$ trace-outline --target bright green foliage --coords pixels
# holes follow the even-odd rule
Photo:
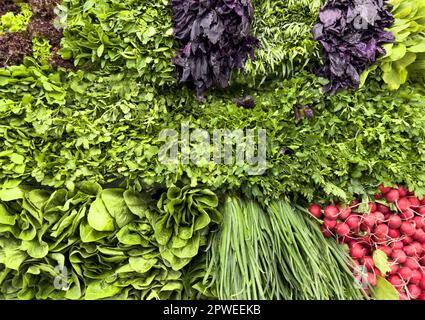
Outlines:
[[[174,41],[172,33],[171,11],[168,6],[168,0],[135,1],[107,0],[98,1],[92,0],[64,0],[61,4],[67,8],[67,16],[66,27],[62,44],[62,57],[67,58],[73,58],[76,65],[83,69],[92,70],[102,68],[105,72],[114,73],[126,70],[136,72],[143,83],[153,83],[159,85],[174,83],[174,68],[170,62],[174,55]]]
[[[66,74],[61,71],[52,74],[27,58],[26,66],[14,67],[0,71],[0,129],[1,133],[0,180],[11,178],[35,180],[43,185],[58,188],[65,186],[72,189],[72,185],[85,180],[93,180],[103,184],[115,182],[141,189],[143,185],[171,185],[179,181],[193,186],[204,184],[211,189],[232,190],[240,189],[259,197],[276,197],[289,192],[301,193],[310,199],[314,196],[333,195],[340,199],[349,198],[355,193],[373,193],[380,182],[391,184],[404,180],[410,189],[420,192],[425,190],[424,153],[425,130],[424,89],[418,86],[403,86],[395,94],[373,82],[357,92],[342,91],[331,98],[320,93],[323,82],[312,75],[302,73],[280,84],[270,84],[248,91],[257,99],[257,107],[251,111],[237,107],[230,98],[240,95],[240,91],[234,88],[198,103],[190,90],[180,90],[177,96],[174,89],[160,90],[148,86],[140,87],[136,76],[119,74],[105,75],[79,72]],[[268,131],[267,171],[261,176],[249,176],[240,166],[209,163],[205,166],[187,165],[169,165],[158,162],[158,152],[165,142],[158,137],[161,129],[175,129],[180,132],[181,121],[189,121],[192,129],[203,128],[211,132],[216,129],[261,128]],[[297,126],[295,122],[292,108],[298,100],[303,105],[311,105],[315,113],[313,121],[305,119]],[[282,155],[282,148],[290,148],[295,153]]]
[[[47,65],[49,62],[49,58],[51,54],[51,48],[52,48],[48,39],[44,39],[36,37],[32,39],[33,47],[33,56],[37,61],[43,65]]]
[[[373,66],[362,75],[363,84],[368,74],[379,67],[382,72],[382,78],[391,90],[396,90],[409,79],[421,83],[425,81],[425,0],[392,0],[388,2],[393,6],[392,12],[395,18],[395,24],[389,29],[395,36],[395,42],[390,44],[385,44],[384,48],[388,54],[381,59],[378,64]]]
[[[284,201],[273,202],[263,210],[255,201],[246,201],[231,197],[226,200],[223,210],[224,221],[221,230],[212,236],[211,248],[208,257],[210,265],[208,270],[213,277],[219,299],[338,299],[362,299],[362,293],[355,285],[354,277],[347,267],[348,258],[343,249],[331,240],[326,240],[322,235],[316,223],[304,213],[294,209]]]
[[[255,18],[253,22],[253,34],[258,37],[261,43],[261,48],[256,50],[254,61],[249,60],[243,73],[237,80],[243,82],[248,80],[253,81],[263,81],[267,79],[280,79],[290,77],[297,71],[301,70],[313,61],[318,61],[320,57],[320,50],[317,41],[314,41],[311,32],[313,25],[317,22],[319,10],[324,1],[322,0],[294,0],[286,1],[264,0],[252,0],[255,12]]]
[[[218,201],[217,197],[212,191],[205,189],[193,189],[188,186],[180,188],[174,186],[169,188],[167,192],[162,195],[158,203],[158,208],[162,211],[155,219],[154,229],[155,233],[155,238],[160,246],[160,252],[162,257],[169,262],[170,266],[175,270],[179,270],[190,262],[192,258],[198,254],[200,245],[205,245],[209,229],[209,225],[213,223],[218,224],[221,222],[221,214],[215,209],[218,205]]]
[[[152,204],[153,200],[146,195],[129,190],[117,189],[103,189],[97,183],[85,183],[73,192],[63,189],[51,191],[22,186],[16,180],[9,180],[0,190],[0,299],[103,299],[107,298],[122,299],[170,299],[214,297],[212,289],[207,287],[204,279],[205,255],[199,255],[184,270],[176,271],[172,269],[181,269],[162,259],[162,255],[155,237],[153,208]],[[192,213],[199,203],[194,203]]]
[[[26,29],[32,15],[31,7],[26,3],[19,3],[20,11],[17,15],[12,12],[8,12],[0,18],[0,34],[7,32],[15,32],[27,30]]]

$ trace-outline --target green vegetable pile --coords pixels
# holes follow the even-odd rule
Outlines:
[[[170,0],[52,0],[8,1],[0,5],[0,51],[14,57],[0,70],[0,299],[361,299],[368,296],[357,285],[347,265],[351,261],[343,246],[323,237],[317,225],[302,208],[312,201],[328,202],[372,196],[381,182],[390,187],[401,183],[417,195],[425,194],[425,90],[423,79],[424,1],[392,0],[395,23],[389,30],[395,35],[396,43],[386,46],[386,55],[362,75],[363,86],[358,90],[340,90],[334,95],[325,94],[322,89],[329,82],[315,74],[322,61],[321,45],[313,39],[312,29],[319,19],[323,0],[251,0],[254,10],[251,34],[260,41],[254,59],[246,62],[245,69],[233,72],[229,87],[209,89],[202,101],[198,101],[195,87],[178,84],[176,69],[172,61],[181,45],[175,38]],[[217,130],[266,130],[267,163],[263,174],[252,175],[246,163],[216,163],[212,160],[198,163],[179,161],[171,164],[160,161],[164,144],[169,142],[162,134],[166,129],[177,133],[178,160],[182,160],[187,148],[197,146],[193,139],[186,144],[185,125],[191,133],[203,128],[212,138]],[[34,24],[40,9],[54,4],[56,18]],[[28,36],[31,23],[56,36],[57,44],[48,36]],[[28,42],[27,52],[11,52],[14,37]],[[232,140],[234,146],[249,146],[249,137]],[[201,150],[211,155],[215,152],[212,145]]]

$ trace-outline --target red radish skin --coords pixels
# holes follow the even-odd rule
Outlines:
[[[366,215],[362,216],[362,225],[370,229],[375,225],[376,221],[376,216],[372,214],[368,214],[370,215]]]
[[[377,211],[379,211],[385,214],[388,213],[390,213],[390,208],[388,206],[380,204],[378,204],[377,207]]]
[[[350,215],[351,214],[351,210],[350,207],[348,207],[340,209],[339,215],[338,218],[342,220],[343,220],[347,219]]]
[[[414,255],[419,257],[424,251],[424,250],[421,243],[417,242],[413,242],[411,245],[414,249],[415,254]]]
[[[400,276],[403,280],[408,281],[409,281],[412,276],[412,271],[410,268],[406,267],[403,267],[398,270],[399,277]]]
[[[356,215],[350,215],[345,221],[345,223],[349,226],[352,231],[358,233],[360,230],[360,224],[359,226],[360,221],[360,217]]]
[[[400,194],[399,194],[398,190],[394,190],[394,189],[390,191],[385,195],[388,202],[393,203],[394,203],[400,198]]]
[[[395,275],[390,275],[388,280],[394,287],[398,288],[403,286],[404,285],[404,281],[399,277],[401,276]]]
[[[410,201],[406,198],[402,198],[398,200],[397,199],[396,204],[400,211],[405,211],[411,207],[411,205]]]
[[[382,194],[377,193],[377,194],[374,195],[374,197],[377,201],[378,200],[382,199]]]
[[[355,246],[357,247],[352,247],[350,250],[350,254],[352,258],[357,259],[361,259],[365,254],[365,249],[363,247],[359,247]]]
[[[312,204],[309,208],[308,210],[312,216],[313,216],[319,219],[322,217],[321,208],[318,204]]]
[[[410,279],[409,283],[419,285],[422,278],[422,276],[420,272],[416,269],[414,270],[412,270],[412,275]]]
[[[400,233],[399,230],[393,229],[389,229],[388,234],[389,237],[394,239],[398,239],[400,237]]]
[[[338,236],[345,237],[349,235],[350,231],[350,227],[345,223],[341,223],[343,222],[336,224],[335,230]]]
[[[403,247],[403,251],[407,254],[405,255],[412,257],[417,255],[417,251],[415,247],[416,246],[410,245]]]
[[[390,187],[385,187],[382,183],[379,187],[380,192],[383,194],[385,194],[392,190]]]
[[[364,258],[363,256],[362,263],[369,271],[374,269],[375,266],[373,258],[369,256],[365,256]]]
[[[390,262],[391,269],[390,274],[393,275],[397,274],[399,268],[398,264],[394,262]]]
[[[377,207],[376,203],[372,202],[369,202],[368,204],[370,209],[370,213],[373,213],[377,211]]]
[[[388,236],[389,227],[385,224],[379,224],[374,230],[373,232],[375,237],[379,240],[386,240]]]
[[[405,246],[407,246],[411,244],[412,242],[413,244],[413,238],[409,236],[403,236],[403,237],[402,241]]]
[[[422,291],[419,286],[418,286],[414,284],[411,284],[407,286],[407,292],[410,297],[414,299],[417,299],[420,295]]]
[[[423,288],[421,289],[425,291],[425,277],[421,277],[423,278],[420,280],[420,287]]]
[[[414,239],[421,243],[425,242],[425,232],[421,229],[416,229],[415,234],[413,236]]]
[[[402,264],[406,261],[407,257],[404,251],[399,249],[393,250],[391,256],[397,263],[401,263]]]
[[[390,256],[392,252],[392,250],[389,246],[381,245],[383,246],[379,246],[378,249],[382,251],[388,256]]]
[[[425,206],[423,207],[421,207],[416,210],[417,213],[422,216],[425,216]]]
[[[393,251],[398,249],[402,249],[404,246],[403,242],[401,241],[395,241],[390,243],[390,247],[391,247]]]
[[[407,194],[407,189],[405,187],[401,186],[399,186],[397,190],[399,194],[400,197],[405,197]]]
[[[373,287],[375,287],[377,283],[377,278],[375,274],[369,272],[367,275],[367,280],[369,284]]]
[[[416,231],[413,224],[410,222],[405,221],[401,223],[400,229],[401,233],[407,236],[412,236],[415,232]]]
[[[409,209],[406,210],[401,213],[400,216],[402,220],[409,220],[413,219],[415,215],[413,210],[409,208]]]
[[[325,218],[323,224],[327,229],[332,230],[334,229],[337,223],[337,221],[336,220],[332,220],[327,218]]]
[[[332,232],[324,225],[323,224],[320,228],[320,229],[322,233],[325,238],[329,238],[332,237]]]
[[[423,198],[420,200],[421,205],[425,205],[425,195],[421,197]]]
[[[411,207],[417,208],[418,207],[421,205],[419,199],[416,197],[409,197],[408,199],[411,205]]]
[[[420,295],[419,296],[417,299],[418,300],[424,301],[425,299],[425,293],[423,293]]]
[[[337,207],[332,205],[328,206],[327,206],[324,211],[324,215],[327,219],[332,220],[336,220],[338,217],[339,211]]]
[[[399,229],[402,223],[401,217],[397,215],[391,215],[388,222],[389,227],[393,229]]]
[[[424,217],[419,216],[415,216],[414,219],[415,227],[418,228],[423,228],[425,225],[425,221]]]
[[[378,211],[377,211],[373,213],[374,217],[375,215],[376,223],[380,224],[378,223],[384,223],[385,221],[385,215],[382,213]]]
[[[404,293],[403,292],[399,292],[399,300],[410,300],[408,296]]]
[[[407,257],[405,264],[404,262],[404,267],[406,267],[412,270],[418,269],[419,268],[419,264],[417,260],[412,257]]]

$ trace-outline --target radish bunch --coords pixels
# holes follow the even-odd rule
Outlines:
[[[397,290],[401,300],[425,300],[425,196],[419,198],[402,186],[395,189],[382,186],[379,187],[380,192],[375,195],[375,201],[368,203],[367,210],[360,210],[362,204],[358,200],[354,200],[349,206],[343,207],[339,202],[335,205],[329,205],[323,208],[317,204],[311,205],[308,210],[312,216],[322,221],[321,230],[325,237],[334,237],[340,242],[348,245],[350,254],[356,266],[351,266],[353,271],[361,269],[367,271],[367,281],[371,286],[375,286],[377,282],[377,276],[385,277]],[[385,274],[381,273],[375,265],[373,254],[378,249],[382,251],[387,255],[391,270]]]

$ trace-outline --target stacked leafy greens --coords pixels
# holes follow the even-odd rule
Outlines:
[[[174,31],[174,36],[181,41],[183,48],[179,50],[173,61],[177,68],[179,82],[192,82],[197,90],[198,99],[202,101],[205,89],[215,86],[223,89],[228,86],[233,69],[242,69],[248,57],[254,58],[254,49],[258,44],[258,40],[250,35],[253,10],[250,0],[213,0],[209,1],[187,0],[172,0]]]
[[[358,88],[360,84],[360,75],[381,56],[385,54],[382,44],[394,41],[394,35],[384,29],[392,25],[394,19],[383,0],[329,0],[319,13],[320,22],[313,29],[314,39],[320,41],[324,49],[324,64],[318,72],[331,82],[324,88],[325,92],[335,93],[340,88]]]
[[[391,0],[390,3],[393,7],[392,12],[395,18],[395,24],[388,30],[395,35],[395,43],[383,45],[386,51],[386,55],[379,60],[379,63],[374,65],[362,74],[362,81],[364,83],[369,73],[373,71],[379,67],[382,72],[381,77],[391,90],[396,90],[409,79],[418,82],[423,82],[425,78],[425,0],[416,1],[408,0]]]
[[[146,195],[129,190],[117,189],[103,189],[96,183],[83,183],[78,190],[71,192],[65,189],[51,191],[21,186],[10,180],[0,191],[0,298],[17,299],[102,299],[106,298],[125,299],[172,299],[213,297],[213,293],[204,286],[204,273],[205,255],[200,255],[182,271],[182,264],[175,265],[163,259],[156,235],[162,231],[156,229],[155,213],[151,208],[152,199]],[[191,192],[207,195],[193,202],[190,207],[191,212],[211,211],[209,201],[216,196],[207,190],[196,190]],[[186,233],[184,238],[200,240],[198,235]],[[199,251],[197,247],[193,256]]]

